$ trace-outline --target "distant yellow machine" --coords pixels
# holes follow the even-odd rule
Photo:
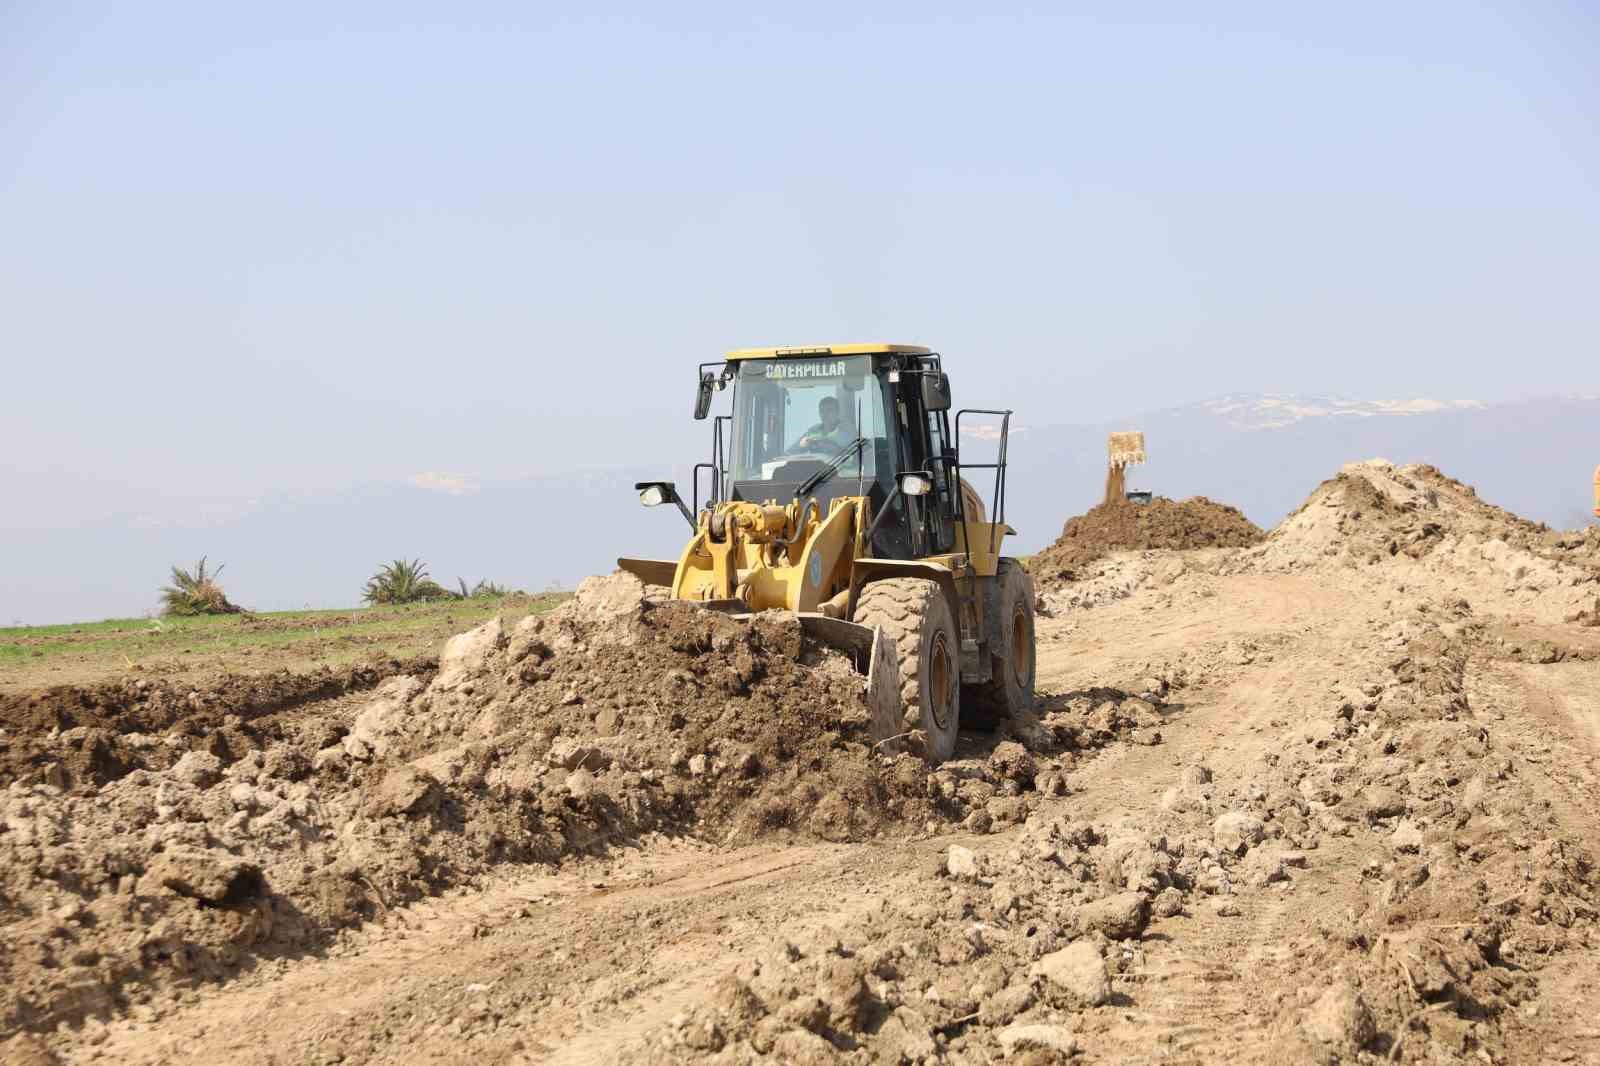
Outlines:
[[[1033,587],[1021,562],[1001,555],[1003,538],[1015,532],[1003,518],[1010,411],[973,409],[952,414],[950,384],[939,355],[924,347],[892,344],[845,344],[813,347],[740,349],[700,368],[693,417],[706,419],[717,391],[732,389],[731,413],[713,419],[712,462],[697,465],[693,497],[685,504],[672,482],[642,482],[635,486],[645,505],[676,504],[693,533],[677,560],[618,559],[619,567],[670,591],[671,598],[739,615],[766,610],[788,610],[817,639],[854,652],[867,680],[874,738],[914,738],[933,763],[953,754],[959,722],[978,724],[1033,706],[1035,664]],[[969,415],[999,418],[995,463],[962,462],[962,420]],[[976,469],[995,474],[990,513],[961,474]],[[700,475],[710,482],[702,503]]]
[[[1596,517],[1600,517],[1600,467],[1597,467],[1594,478],[1594,513]]]

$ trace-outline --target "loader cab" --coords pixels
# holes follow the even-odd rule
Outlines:
[[[949,385],[936,354],[914,346],[854,345],[815,349],[764,349],[732,352],[716,381],[733,389],[732,413],[718,422],[711,475],[713,499],[787,502],[810,478],[832,466],[834,471],[809,493],[826,511],[833,498],[866,495],[875,514],[888,508],[874,535],[873,554],[883,558],[912,559],[954,551],[961,507],[956,453],[949,410]],[[930,492],[915,496],[896,491],[899,477],[908,472],[928,475]]]
[[[723,474],[727,499],[757,502],[790,500],[812,477],[832,467],[832,474],[808,493],[824,507],[838,496],[868,495],[878,504],[889,495],[897,468],[885,384],[869,354],[828,354],[731,360],[729,377],[733,392],[730,445]]]

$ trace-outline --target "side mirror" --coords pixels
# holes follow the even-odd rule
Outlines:
[[[939,412],[948,411],[951,407],[951,391],[948,376],[941,371],[930,371],[920,376],[923,408],[929,412]]]
[[[706,372],[701,375],[697,384],[697,391],[693,411],[694,420],[703,420],[708,417],[715,389],[715,377],[711,372]]]
[[[647,507],[652,507],[674,502],[692,528],[697,528],[693,516],[676,491],[675,483],[665,481],[636,483],[634,487],[638,493],[641,504]]]
[[[933,491],[934,485],[932,478],[922,473],[908,473],[900,475],[899,484],[901,493],[906,496],[920,496],[929,494]]]
[[[668,482],[657,482],[653,483],[638,483],[635,488],[639,490],[639,497],[642,505],[649,507],[657,506],[671,501],[676,495],[675,484]]]

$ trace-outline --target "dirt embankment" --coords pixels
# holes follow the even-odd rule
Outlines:
[[[1376,580],[1405,583],[1408,574],[1426,581],[1430,592],[1459,598],[1502,614],[1555,623],[1593,623],[1600,610],[1600,528],[1562,532],[1531,522],[1480,499],[1475,489],[1427,465],[1399,466],[1377,459],[1349,465],[1315,490],[1304,504],[1275,527],[1266,543],[1244,557],[1245,564],[1289,571],[1332,566],[1364,572]]]
[[[1235,508],[1199,496],[1179,502],[1157,497],[1145,505],[1119,501],[1102,504],[1067,521],[1058,540],[1034,556],[1029,569],[1041,584],[1076,580],[1086,566],[1115,551],[1160,549],[1175,550],[1250,546],[1260,542],[1266,534]]]
[[[438,661],[430,656],[307,673],[278,672],[252,676],[227,676],[208,684],[192,685],[160,679],[140,679],[87,686],[57,686],[34,692],[0,693],[0,782],[50,785],[63,792],[90,792],[138,769],[165,770],[194,745],[227,760],[283,737],[281,716],[303,706],[366,691],[393,676],[430,677]]]

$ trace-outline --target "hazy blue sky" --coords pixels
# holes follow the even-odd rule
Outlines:
[[[1600,389],[1600,16],[1592,3],[1100,4],[1001,10],[987,6],[805,4],[762,15],[750,5],[643,5],[632,10],[509,4],[83,4],[0,0],[0,598],[0,616],[32,615],[16,589],[47,560],[4,549],[88,526],[143,529],[224,523],[268,496],[325,494],[432,473],[483,481],[701,453],[701,427],[686,420],[693,364],[732,346],[853,338],[921,341],[946,353],[961,403],[1008,403],[1034,423],[1087,421],[1238,390],[1493,399]]]

